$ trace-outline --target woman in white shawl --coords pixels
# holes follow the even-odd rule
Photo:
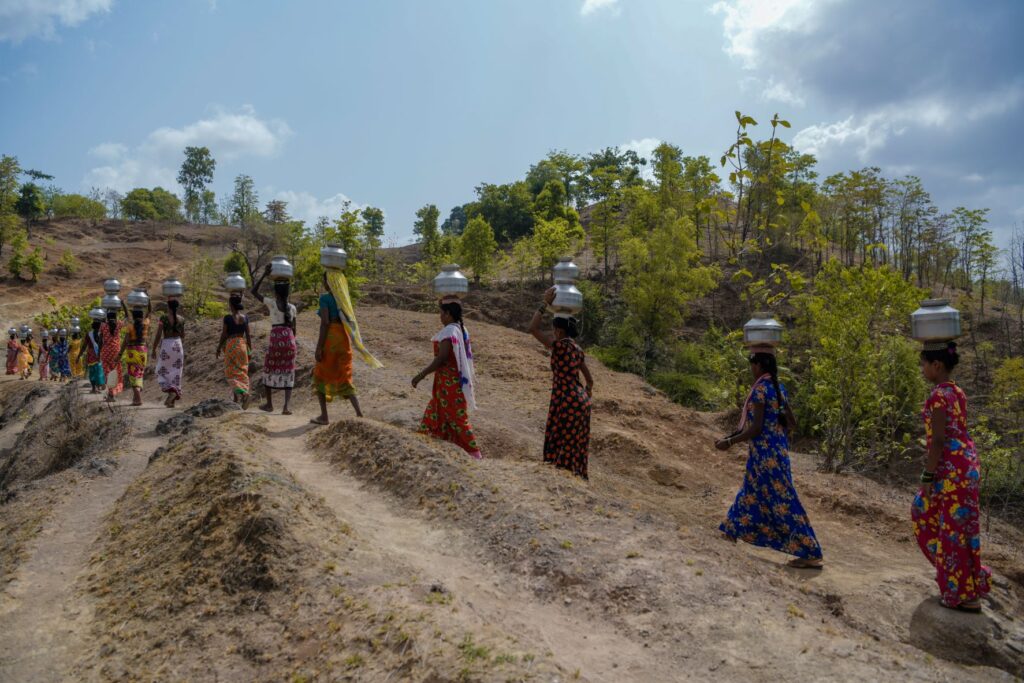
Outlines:
[[[482,457],[468,418],[469,411],[476,408],[474,393],[475,381],[472,351],[468,333],[463,325],[461,304],[455,299],[443,299],[440,304],[440,318],[444,327],[432,340],[435,357],[427,367],[412,379],[414,389],[427,375],[434,374],[432,397],[426,409],[419,428],[420,432],[454,443],[464,449],[476,460]]]

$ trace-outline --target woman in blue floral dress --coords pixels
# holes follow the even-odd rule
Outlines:
[[[734,542],[738,539],[751,544],[770,548],[796,556],[788,565],[795,568],[821,569],[823,565],[821,548],[794,487],[788,451],[788,431],[797,424],[784,387],[778,380],[776,357],[768,350],[757,350],[748,358],[755,381],[743,409],[739,431],[716,442],[716,449],[726,450],[736,443],[749,440],[749,453],[744,480],[726,519],[719,527],[726,538]]]

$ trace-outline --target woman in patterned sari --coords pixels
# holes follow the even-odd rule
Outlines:
[[[38,367],[39,380],[44,381],[50,378],[50,355],[52,349],[49,336],[42,337],[39,350],[35,357],[36,363]]]
[[[107,401],[112,403],[123,390],[124,382],[124,371],[121,361],[122,337],[125,321],[119,318],[117,309],[111,309],[106,311],[107,319],[100,328],[100,347],[102,368],[107,389]],[[127,315],[127,308],[122,302],[122,308]],[[112,384],[116,375],[116,382]]]
[[[81,361],[81,355],[85,355],[86,372],[91,386],[90,394],[98,394],[106,384],[101,352],[102,335],[101,328],[105,323],[100,320],[93,320],[91,331],[86,335],[83,346],[78,355],[80,365]]]
[[[288,301],[290,290],[290,281],[280,280],[273,283],[274,297],[264,297],[258,292],[265,277],[271,273],[271,265],[267,264],[264,273],[252,288],[253,295],[267,307],[270,316],[271,326],[267,350],[264,360],[264,374],[263,378],[265,402],[259,409],[266,412],[273,412],[273,389],[283,389],[285,395],[282,415],[291,415],[290,402],[295,380],[297,345],[295,333],[297,312],[296,307]]]
[[[784,386],[778,381],[776,357],[771,349],[758,348],[748,358],[755,382],[744,406],[738,432],[717,441],[715,447],[725,451],[737,442],[750,441],[744,481],[726,518],[719,528],[727,540],[734,542],[738,539],[751,544],[770,548],[795,556],[788,566],[801,569],[821,569],[823,565],[821,549],[794,487],[788,450],[788,432],[797,425]]]
[[[223,350],[225,376],[232,389],[232,400],[236,403],[241,403],[243,410],[247,410],[251,399],[249,371],[251,340],[248,318],[243,312],[244,308],[241,293],[232,293],[229,299],[230,314],[224,317],[222,324],[222,332],[216,353],[218,358]]]
[[[172,408],[181,397],[184,360],[183,340],[185,321],[179,314],[180,301],[172,298],[167,302],[168,313],[160,318],[152,346],[157,354],[156,375],[161,391],[167,395],[164,403],[165,407]]]
[[[457,299],[445,299],[440,302],[440,318],[444,327],[432,340],[435,357],[429,365],[412,379],[413,389],[428,375],[434,374],[432,394],[418,431],[454,443],[467,451],[472,458],[479,460],[482,456],[468,418],[468,411],[475,408],[475,376],[469,335],[462,322],[462,307]]]
[[[21,345],[19,341],[17,331],[11,333],[7,347],[6,372],[7,375],[16,375],[18,367],[18,357]]]
[[[80,329],[76,328],[71,332],[71,338],[69,342],[69,360],[72,378],[78,379],[85,376],[85,371],[81,357],[81,353],[83,346],[83,341]]]
[[[132,309],[131,314],[132,322],[127,328],[121,353],[124,370],[128,385],[132,388],[133,394],[132,406],[141,406],[145,370],[148,363],[148,354],[147,339],[150,325],[151,303],[148,303],[146,312],[140,309]]]
[[[911,512],[915,536],[922,551],[935,568],[941,606],[971,613],[981,613],[980,598],[990,590],[991,571],[980,562],[980,511],[979,507],[980,465],[974,444],[967,430],[967,396],[949,377],[959,360],[956,343],[926,346],[921,355],[922,374],[935,386],[925,404],[923,415],[927,439],[927,464],[921,477],[922,487],[913,504]]]
[[[18,372],[23,380],[28,379],[31,375],[37,349],[31,333],[26,335],[19,349],[18,362]]]
[[[58,339],[53,348],[51,354],[51,368],[54,372],[54,378],[61,382],[65,381],[71,377],[71,371],[67,333],[64,328],[59,331]]]
[[[320,330],[315,354],[316,364],[312,374],[313,385],[322,411],[318,417],[311,419],[312,424],[325,425],[329,423],[327,405],[336,396],[349,399],[358,418],[362,415],[352,378],[354,350],[372,368],[379,368],[383,365],[367,351],[363,345],[349,294],[347,281],[341,269],[326,269],[323,279],[326,292],[320,296],[319,303]]]
[[[554,464],[556,468],[563,468],[584,479],[588,479],[588,461],[593,378],[586,364],[584,352],[574,339],[578,336],[578,322],[574,317],[557,316],[553,318],[551,332],[541,329],[542,316],[554,299],[555,291],[552,287],[545,293],[544,302],[536,311],[529,326],[529,332],[551,352],[550,362],[553,375],[552,390],[545,433],[543,462]],[[584,376],[586,384],[580,384],[579,374]]]

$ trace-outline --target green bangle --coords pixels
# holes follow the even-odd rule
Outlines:
[[[934,472],[923,471],[920,477],[921,483],[930,483],[934,482]]]

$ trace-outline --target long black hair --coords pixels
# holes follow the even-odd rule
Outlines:
[[[750,364],[756,364],[761,368],[762,372],[770,374],[779,405],[779,411],[778,420],[780,425],[784,428],[788,428],[788,421],[785,413],[786,409],[786,400],[784,395],[781,390],[778,379],[778,369],[776,355],[764,352],[757,352],[750,355],[748,359]]]
[[[100,330],[102,325],[102,321],[94,320],[92,326],[93,336],[93,340],[98,348],[102,348],[102,335],[100,334]]]
[[[555,328],[564,330],[567,336],[572,339],[576,339],[579,334],[579,323],[575,317],[567,317],[555,316],[552,321],[552,326]]]
[[[112,334],[116,332],[117,318],[117,313],[116,309],[111,309],[107,311],[107,320],[110,333]]]
[[[459,324],[464,340],[466,336],[463,320],[463,313],[461,303],[457,301],[445,301],[447,302],[442,302],[440,306],[441,310],[447,312],[452,319]]]
[[[134,309],[132,312],[133,323],[135,336],[135,343],[140,344],[145,343],[143,336],[144,312],[140,309]]]
[[[284,319],[286,326],[291,324],[290,312],[288,303],[288,299],[290,292],[290,282],[286,280],[274,281],[273,289],[277,297],[283,298],[284,302],[283,307],[279,299],[275,302],[278,308],[284,315]]]
[[[243,298],[242,298],[241,294],[232,294],[229,298],[229,305],[233,311],[237,312],[244,310]]]
[[[941,362],[948,372],[953,370],[959,362],[959,357],[957,349],[957,344],[954,342],[949,342],[944,348],[934,349],[925,349],[921,351],[921,358],[927,362]]]

